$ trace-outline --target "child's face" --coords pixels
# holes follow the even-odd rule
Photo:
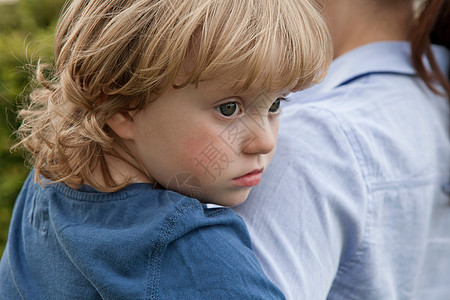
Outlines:
[[[144,109],[137,112],[134,116],[132,151],[144,171],[165,187],[206,202],[229,206],[240,204],[247,198],[251,188],[259,183],[262,174],[269,164],[275,149],[279,119],[279,101],[287,91],[276,94],[260,94],[250,91],[239,94],[232,93],[230,81],[211,80],[179,89],[171,88]]]

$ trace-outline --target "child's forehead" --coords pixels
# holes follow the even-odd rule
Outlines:
[[[322,28],[313,24],[300,25],[316,16],[307,14],[303,18],[299,17],[304,12],[299,6],[291,7],[290,3],[298,0],[231,1],[225,0],[194,0],[199,5],[193,5],[191,15],[198,15],[179,22],[175,16],[171,17],[167,9],[160,9],[158,13],[150,14],[148,10],[155,11],[171,1],[155,1],[155,6],[128,12],[125,19],[120,13],[97,35],[97,31],[90,31],[81,36],[77,30],[72,33],[73,37],[63,41],[78,41],[78,36],[88,37],[98,42],[88,43],[79,48],[75,45],[61,48],[65,55],[60,55],[62,63],[67,58],[68,64],[60,63],[61,68],[69,67],[80,71],[80,76],[84,76],[111,94],[147,95],[149,99],[158,96],[172,85],[181,88],[191,84],[196,84],[216,78],[222,79],[216,86],[236,93],[246,91],[267,93],[286,89],[286,86],[292,86],[297,90],[306,86],[322,71],[326,60],[317,55],[323,47],[314,47],[314,38]],[[185,15],[183,7],[191,7],[186,2],[179,0],[180,7],[176,9],[178,16]],[[71,23],[63,23],[63,33],[71,32]],[[148,1],[129,1],[129,5],[140,6],[131,3],[143,3]],[[223,9],[234,13],[223,14]],[[304,29],[308,29],[311,33],[303,34]],[[133,27],[126,27],[132,24],[131,20],[135,20]],[[81,31],[90,26],[81,26]],[[155,26],[167,22],[166,26]],[[110,42],[117,38],[117,43]]]
[[[224,76],[218,77],[208,79],[195,84],[190,84],[191,88],[195,89],[200,93],[210,94],[214,94],[218,97],[223,96],[238,96],[244,98],[248,98],[252,99],[263,96],[275,95],[284,96],[290,93],[291,89],[286,87],[281,89],[274,90],[264,89],[259,85],[256,84],[248,86],[248,87],[244,85],[244,80],[239,80],[229,74]]]
[[[191,38],[175,80],[176,86],[179,82],[181,85],[192,82],[213,81],[227,89],[232,89],[237,92],[256,90],[270,92],[284,90],[294,80],[280,70],[284,69],[293,71],[292,61],[287,63],[285,57],[289,56],[289,47],[280,45],[281,36],[274,34],[262,39],[263,34],[258,37],[241,33],[239,38],[232,38],[235,33],[219,29],[208,38],[202,31],[209,31],[200,25],[194,33]],[[251,38],[252,42],[247,42]]]
[[[265,60],[266,64],[257,68],[249,68],[246,61],[238,62],[235,61],[228,64],[221,62],[216,65],[212,63],[206,66],[198,64],[197,49],[191,50],[185,58],[177,75],[174,81],[174,86],[185,86],[188,84],[199,86],[206,90],[213,90],[245,95],[245,94],[274,93],[288,94],[295,86],[289,86],[288,82],[284,81],[285,77],[279,76],[273,65],[277,59],[270,58],[266,55]],[[200,77],[193,77],[193,74],[198,74]],[[267,65],[272,64],[272,69]]]

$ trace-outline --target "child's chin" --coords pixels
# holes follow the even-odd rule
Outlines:
[[[241,204],[246,201],[247,198],[251,189],[250,188],[237,192],[239,193],[233,194],[235,193],[230,193],[224,197],[220,199],[214,199],[213,203],[220,205],[229,207],[233,207]]]

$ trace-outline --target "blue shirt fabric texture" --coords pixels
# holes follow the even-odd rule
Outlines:
[[[414,299],[441,300],[450,298],[450,119],[449,100],[430,91],[416,74],[410,60],[410,43],[398,41],[373,43],[355,49],[335,59],[325,80],[310,89],[292,94],[281,115],[277,150],[259,185],[252,190],[246,202],[235,208],[247,224],[257,256],[265,272],[283,291],[288,299],[390,299]],[[446,75],[449,70],[449,51],[439,46],[433,46],[434,54]]]
[[[34,181],[32,172],[25,183],[15,205],[7,245],[0,263],[0,299],[13,299],[284,299],[282,293],[264,274],[253,252],[247,229],[241,218],[228,208],[210,208],[196,200],[171,191],[153,189],[149,184],[133,184],[118,192],[112,193],[101,193],[87,186],[74,190],[63,184],[51,184],[43,188]]]

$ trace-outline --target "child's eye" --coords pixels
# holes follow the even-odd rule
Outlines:
[[[274,101],[269,109],[270,114],[271,113],[275,113],[279,112],[281,103],[281,101],[287,100],[285,98],[281,97],[279,98],[278,98]]]
[[[228,102],[215,107],[216,110],[226,117],[232,117],[238,115],[241,110],[239,104],[236,102]]]

